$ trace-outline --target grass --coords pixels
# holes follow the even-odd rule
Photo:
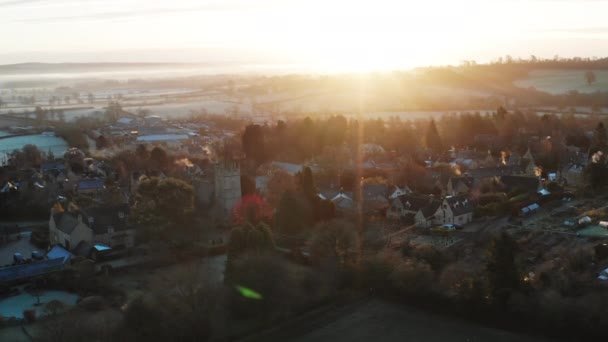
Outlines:
[[[514,85],[523,88],[535,87],[538,90],[554,94],[560,94],[575,90],[584,93],[592,93],[598,91],[608,91],[608,71],[595,70],[596,81],[593,85],[588,85],[584,76],[586,70],[533,70],[526,78],[515,80]]]
[[[608,229],[602,227],[597,225],[593,225],[579,231],[578,230],[578,234],[586,236],[595,237],[608,237]]]

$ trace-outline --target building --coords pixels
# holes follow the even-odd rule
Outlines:
[[[234,206],[242,196],[241,190],[240,173],[240,164],[236,161],[224,161],[215,164],[214,171],[214,195],[215,203],[220,211],[220,214],[225,218],[229,218]]]
[[[68,205],[67,209],[63,210],[61,204],[57,204],[52,210],[49,222],[49,238],[51,244],[57,244],[62,246],[71,251],[83,243],[91,246],[96,243],[102,243],[116,249],[130,248],[134,246],[135,228],[128,222],[129,209],[128,205],[124,204],[105,207],[94,207],[83,210],[72,204]]]
[[[469,193],[473,185],[474,179],[471,177],[466,177],[451,177],[448,182],[446,186],[446,195],[453,196],[460,194],[464,194]]]
[[[440,199],[430,196],[402,195],[392,201],[391,206],[387,212],[387,218],[398,219],[404,220],[407,224],[414,224],[419,227],[429,227],[440,224],[456,224],[463,225],[473,221],[473,204],[465,195],[457,196],[448,196]]]

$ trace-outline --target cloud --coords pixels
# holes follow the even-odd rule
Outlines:
[[[290,2],[289,0],[281,2],[274,0],[265,0],[253,2],[247,2],[239,0],[226,0],[222,1],[201,1],[202,4],[188,7],[158,8],[151,8],[139,7],[127,10],[99,12],[94,11],[77,15],[63,16],[29,17],[31,18],[14,19],[15,22],[56,22],[71,21],[94,20],[117,20],[134,17],[141,17],[150,15],[167,14],[173,14],[199,12],[226,11],[238,11],[262,9],[284,5]],[[56,2],[45,0],[25,0],[25,2],[41,3],[58,4]],[[22,0],[10,0],[7,2],[0,2],[0,8],[4,3],[13,4],[22,3]],[[79,5],[81,3],[72,1],[63,4]],[[106,4],[105,8],[112,7]]]

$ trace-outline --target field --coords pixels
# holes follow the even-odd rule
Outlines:
[[[575,90],[584,93],[592,93],[598,91],[608,91],[608,71],[594,71],[597,80],[594,84],[588,85],[584,77],[586,70],[534,70],[525,78],[516,80],[514,83],[515,87],[528,88],[532,87],[538,90],[554,94],[560,94]]]

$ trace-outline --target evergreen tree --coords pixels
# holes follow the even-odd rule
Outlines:
[[[424,147],[431,149],[436,153],[440,153],[442,150],[442,142],[437,129],[434,119],[432,119],[429,124],[428,128],[424,137]]]
[[[606,129],[603,123],[604,122],[599,122],[594,131],[593,138],[591,146],[592,152],[593,153],[599,150],[604,151],[608,145],[608,138]]]
[[[496,300],[502,302],[507,298],[510,291],[517,290],[520,284],[519,273],[515,261],[515,257],[516,243],[511,236],[504,232],[493,239],[487,251],[486,272],[489,284],[489,291]]]

